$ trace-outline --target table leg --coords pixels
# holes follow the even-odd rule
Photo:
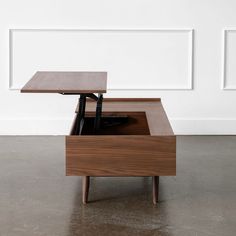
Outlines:
[[[83,204],[86,204],[88,201],[89,190],[90,180],[90,176],[83,176],[82,179],[82,198]]]
[[[153,176],[152,178],[153,194],[153,204],[156,205],[158,201],[159,185],[159,176]]]

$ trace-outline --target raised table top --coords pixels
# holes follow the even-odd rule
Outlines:
[[[36,73],[28,83],[22,88],[21,92],[26,93],[55,93],[70,94],[93,93],[105,93],[107,84],[107,72],[64,72],[42,71]],[[103,101],[103,106],[102,111],[107,112],[145,112],[151,137],[152,136],[174,136],[172,129],[167,116],[161,102],[161,98],[104,98]],[[87,99],[86,111],[90,112],[94,112],[96,109],[96,102],[91,99]],[[76,111],[77,113],[78,109],[77,107]]]
[[[105,98],[103,101],[102,111],[107,112],[126,112],[124,111],[131,112],[145,112],[151,136],[174,136],[174,134],[170,124],[167,116],[161,102],[161,98]],[[96,102],[89,98],[86,107],[86,111],[95,111]],[[75,111],[78,112],[78,106]]]
[[[21,92],[26,93],[79,93],[77,94],[84,93],[106,93],[107,83],[107,72],[68,72],[40,71],[35,73],[33,77],[28,82],[21,90]]]

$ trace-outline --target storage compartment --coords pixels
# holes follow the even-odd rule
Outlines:
[[[176,174],[176,138],[173,133],[160,101],[138,100],[133,99],[123,100],[118,99],[106,100],[106,98],[103,102],[100,130],[95,132],[94,126],[96,105],[95,101],[86,103],[86,111],[82,129],[78,127],[79,116],[76,114],[70,135],[66,136],[66,175],[69,176],[171,176]]]
[[[145,112],[103,112],[101,119],[100,130],[96,132],[96,135],[150,135],[150,133]],[[86,112],[84,122],[81,135],[95,135],[94,127],[95,117],[95,112]],[[78,114],[77,114],[71,131],[71,135],[78,135]]]

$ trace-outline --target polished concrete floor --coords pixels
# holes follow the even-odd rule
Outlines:
[[[236,136],[181,136],[177,138],[177,177],[160,177],[160,203],[156,206],[152,206],[151,193],[151,178],[138,177],[134,178],[92,178],[91,185],[90,203],[85,206],[81,204],[81,177],[65,177],[64,142],[64,138],[60,136],[19,137],[1,136],[0,141],[0,236],[70,236],[77,235],[88,236],[110,235],[175,236],[236,236]]]

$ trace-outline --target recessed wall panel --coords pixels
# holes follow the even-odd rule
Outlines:
[[[223,89],[228,90],[235,90],[236,88],[236,30],[224,30],[223,53]]]
[[[176,29],[170,30],[146,29],[142,30],[138,29],[73,29],[69,30],[57,29],[16,29],[10,31],[10,89],[20,89],[32,76],[37,71],[57,70],[62,71],[107,71],[109,79],[108,82],[108,89],[148,90],[169,89],[192,89],[192,30],[180,30]]]

